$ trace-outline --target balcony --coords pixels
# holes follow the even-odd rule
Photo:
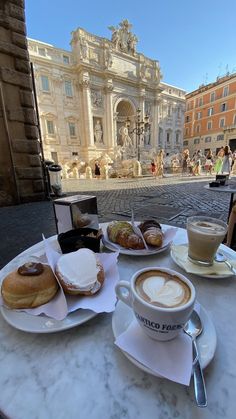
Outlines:
[[[236,130],[236,124],[231,124],[233,125],[225,126],[224,128],[224,132],[228,131],[229,132]]]

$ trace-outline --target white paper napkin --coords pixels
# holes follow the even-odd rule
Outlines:
[[[219,276],[232,274],[233,275],[231,271],[226,264],[214,261],[212,266],[200,266],[193,263],[188,259],[188,244],[176,245],[172,244],[171,248],[174,257],[178,263],[186,272],[193,273],[199,275],[219,275]],[[228,259],[232,265],[236,268],[236,261],[234,260]]]
[[[191,376],[192,366],[192,345],[191,338],[183,332],[182,332],[173,340],[165,342],[156,341],[150,338],[143,332],[135,318],[131,323],[127,330],[116,339],[115,343],[121,350],[126,352],[138,361],[162,377],[184,385],[189,385]]]
[[[105,274],[105,280],[102,288],[98,293],[91,297],[83,296],[75,296],[65,295],[63,290],[59,283],[60,288],[55,297],[47,303],[38,307],[31,309],[22,309],[16,311],[23,311],[35,316],[42,314],[57,320],[63,320],[69,313],[79,309],[89,309],[95,312],[95,313],[110,312],[114,311],[117,298],[116,299],[115,286],[119,279],[119,274],[117,264],[118,252],[114,253],[102,253],[97,255],[103,266]],[[54,250],[49,241],[44,238],[45,251],[48,263],[54,272],[57,262],[61,255],[61,254]],[[2,300],[0,297],[0,305],[4,305]]]

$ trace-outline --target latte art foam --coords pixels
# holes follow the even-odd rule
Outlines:
[[[186,283],[176,276],[164,272],[152,271],[148,271],[139,276],[136,282],[136,290],[142,299],[143,299],[149,303],[160,307],[171,308],[178,307],[187,303],[191,296],[191,292],[189,288]]]
[[[155,276],[146,279],[143,285],[143,290],[145,294],[149,297],[150,301],[153,302],[159,303],[165,306],[172,307],[181,304],[185,297],[185,293],[183,287],[177,282],[172,280],[166,281],[161,277]]]

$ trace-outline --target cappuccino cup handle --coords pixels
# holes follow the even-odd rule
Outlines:
[[[116,284],[115,289],[115,291],[118,298],[127,305],[131,307],[132,307],[131,302],[131,290],[130,283],[126,281],[120,281]],[[127,294],[127,292],[125,293],[121,290],[125,288],[128,292]]]

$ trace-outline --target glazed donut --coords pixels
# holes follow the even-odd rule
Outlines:
[[[21,266],[16,270],[7,275],[2,282],[1,292],[4,303],[10,308],[13,309],[34,308],[49,302],[55,295],[59,287],[56,279],[51,269],[48,265],[44,265],[40,263],[28,262]]]
[[[91,296],[100,291],[105,279],[105,273],[102,265],[94,252],[86,248],[82,248],[77,251],[65,254],[60,257],[57,263],[55,272],[60,283],[65,293],[73,295],[82,295]]]

